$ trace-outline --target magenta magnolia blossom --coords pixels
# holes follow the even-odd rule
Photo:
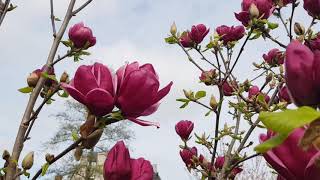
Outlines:
[[[108,153],[107,158],[104,164],[104,179],[111,180],[126,180],[130,179],[131,174],[131,170],[130,155],[128,150],[125,145],[123,141],[118,141]]]
[[[315,38],[308,40],[305,41],[305,45],[309,47],[312,51],[319,50],[320,50],[320,33],[317,33],[317,36]]]
[[[320,51],[317,50],[313,52],[306,46],[297,41],[292,41],[288,46],[286,52],[285,68],[286,72],[285,74],[286,84],[295,104],[298,106],[304,106],[302,105],[313,106],[319,104],[320,100],[320,95],[319,91],[320,85],[320,71],[319,67],[320,63]]]
[[[241,26],[231,26],[231,27],[224,25],[223,25],[216,28],[216,31],[222,40],[224,44],[225,45],[229,43],[229,42],[236,41],[240,40],[245,34],[245,29],[244,27],[240,25]]]
[[[95,65],[83,65],[78,68],[75,74],[74,79],[71,80],[70,84],[62,83],[62,87],[75,99],[86,106],[90,111],[92,113],[97,116],[103,116],[109,113],[113,110],[115,102],[116,82],[117,84],[116,78],[111,72],[108,67],[104,66],[105,65],[98,63],[93,64]]]
[[[260,92],[260,90],[258,86],[252,86],[251,88],[250,86],[248,93],[248,97],[251,98],[259,94]]]
[[[186,165],[186,166],[190,166],[192,164],[192,160],[193,156],[197,156],[197,148],[195,147],[191,147],[193,148],[188,148],[180,150],[180,155],[183,161]]]
[[[194,43],[191,39],[188,32],[184,32],[184,34],[183,32],[179,40],[182,46],[186,48],[193,47],[194,45]]]
[[[190,39],[196,43],[196,44],[200,44],[208,33],[209,32],[209,28],[208,30],[207,27],[203,24],[199,24],[197,25],[193,25],[190,32],[188,32]]]
[[[269,164],[279,173],[278,178],[280,180],[320,180],[320,172],[314,163],[316,159],[320,158],[320,152],[314,148],[310,148],[309,150],[305,151],[298,147],[298,144],[304,133],[305,128],[298,128],[292,132],[286,140],[280,145],[270,150],[264,154],[264,157]],[[274,136],[275,134],[269,131],[267,132],[269,133],[260,135],[260,141],[264,142]]]
[[[76,48],[87,48],[95,45],[96,43],[96,37],[94,37],[92,31],[89,27],[85,27],[83,23],[82,22],[76,24],[69,29],[69,34],[68,32],[69,38],[73,43]]]
[[[308,12],[309,15],[313,17],[318,18],[320,17],[320,1],[318,0],[304,0],[304,4],[303,5],[304,9]]]
[[[210,85],[212,84],[214,79],[216,76],[216,70],[214,69],[212,69],[208,71],[204,71],[202,72],[200,77],[199,78],[200,81],[205,83],[206,85]]]
[[[229,84],[231,83],[225,82],[222,86],[222,88],[224,96],[232,96],[234,91],[235,91],[231,85]]]
[[[263,19],[268,19],[274,9],[273,3],[272,0],[243,0],[242,3],[242,11],[238,13],[235,13],[235,17],[245,26],[248,26],[251,19],[249,11],[251,4],[254,4],[258,9],[259,13],[259,17],[260,17]]]
[[[284,55],[279,49],[275,48],[273,49],[271,49],[267,54],[263,54],[263,58],[268,64],[272,66],[277,65],[283,64],[284,62]]]
[[[166,86],[163,89],[159,90],[160,85],[159,78],[151,64],[146,64],[139,66],[138,62],[133,62],[135,63],[128,64],[118,69],[116,73],[118,78],[118,83],[117,98],[116,105],[121,111],[125,118],[143,126],[154,125],[159,127],[159,124],[136,119],[140,116],[145,116],[149,115],[153,113],[157,110],[159,105],[159,101],[168,94],[172,85],[172,81]]]
[[[123,141],[118,141],[108,153],[107,157],[104,164],[104,179],[107,180],[151,180],[153,176],[153,168],[150,162],[150,161],[143,159],[145,158],[132,159],[130,158],[130,154]]]
[[[192,121],[186,120],[182,120],[178,122],[175,126],[176,133],[181,137],[181,139],[185,141],[188,140],[190,135],[193,130],[194,126],[194,123]]]
[[[291,100],[288,89],[286,86],[283,86],[280,90],[278,94],[279,98],[280,101],[284,101],[288,103],[289,105],[291,102]]]

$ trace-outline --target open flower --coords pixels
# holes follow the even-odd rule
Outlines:
[[[207,27],[203,24],[199,24],[197,25],[193,25],[190,32],[188,33],[191,40],[195,42],[196,44],[200,44],[208,33],[209,32],[209,28],[208,30]]]
[[[108,67],[104,66],[105,65],[98,63],[93,64],[95,65],[83,65],[78,68],[73,79],[71,80],[70,84],[62,83],[62,87],[75,99],[79,102],[83,104],[89,109],[91,113],[97,116],[103,116],[109,113],[113,110],[115,102],[116,82],[117,84],[116,78],[111,72]]]
[[[69,29],[69,34],[68,32],[69,38],[73,43],[74,47],[79,48],[87,49],[88,48],[95,45],[96,43],[96,37],[93,36],[92,30],[88,27],[84,26],[85,25],[81,22],[76,24]]]
[[[243,26],[242,25],[238,26],[231,26],[231,27],[224,25],[223,25],[216,28],[216,31],[220,37],[221,40],[223,41],[224,45],[228,44],[230,42],[237,41],[241,39],[245,34],[245,30]]]
[[[305,129],[303,126],[302,128],[298,128],[292,132],[286,140],[282,144],[277,147],[273,148],[263,155],[266,160],[278,173],[278,179],[287,180],[320,180],[320,172],[314,163],[317,158],[319,158],[320,152],[313,147],[306,151],[302,150],[298,145],[298,144],[304,133]],[[269,131],[267,132],[269,133],[260,135],[260,141],[263,142],[269,139],[276,134]]]
[[[271,49],[267,54],[263,54],[263,58],[268,64],[272,66],[279,65],[284,63],[284,55],[279,49],[275,48],[273,49]]]
[[[308,47],[302,44],[298,41],[292,41],[288,46],[286,50],[285,70],[285,74],[286,84],[294,102],[298,106],[303,106],[305,105],[310,106],[314,106],[320,104],[320,95],[319,91],[320,85],[319,86],[320,80],[320,51],[316,51],[312,52]]]
[[[127,64],[118,69],[116,73],[118,78],[118,83],[117,100],[116,105],[121,111],[124,117],[131,121],[144,126],[154,125],[159,127],[159,124],[136,119],[141,116],[145,116],[149,115],[153,113],[157,110],[159,105],[159,101],[168,94],[172,85],[172,81],[166,86],[163,89],[159,90],[160,84],[158,76],[155,71],[151,64],[146,64],[139,66],[138,62],[133,62],[135,63]]]
[[[248,26],[251,19],[250,13],[249,10],[251,5],[255,5],[258,10],[258,17],[264,19],[268,19],[272,13],[272,12],[274,9],[273,3],[272,0],[243,0],[241,6],[242,4],[242,11],[238,13],[235,13],[235,17],[245,26]]]
[[[193,148],[187,148],[180,150],[180,155],[183,161],[186,165],[187,166],[193,165],[192,164],[192,160],[193,156],[197,156],[197,148],[195,147],[191,147]]]
[[[194,42],[191,40],[188,32],[183,32],[179,39],[180,42],[183,47],[187,48],[192,47],[194,46]]]

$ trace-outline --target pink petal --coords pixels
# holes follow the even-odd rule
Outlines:
[[[157,93],[157,98],[156,96],[155,102],[158,102],[159,101],[168,94],[170,90],[172,85],[173,85],[173,84],[172,80],[171,82]]]
[[[109,113],[113,110],[114,106],[114,97],[108,92],[103,89],[98,89],[98,88],[91,90],[86,97],[87,105],[90,111],[94,114],[98,116],[103,116]]]
[[[157,122],[153,122],[142,120],[135,118],[127,117],[127,119],[133,122],[142,126],[157,126],[155,127],[160,128],[160,124]]]
[[[320,151],[318,152],[312,157],[307,166],[305,170],[305,173],[304,180],[319,180],[320,178],[320,171],[319,167],[316,166],[315,161],[319,160],[320,156]]]
[[[151,64],[145,64],[141,66],[140,69],[143,69],[147,71],[152,72],[155,76],[156,74],[157,79],[159,79],[159,78],[155,70],[154,69],[153,65]]]
[[[153,114],[156,110],[157,112],[158,106],[159,108],[160,103],[155,103],[157,104],[154,104],[144,111],[140,116],[147,116]]]
[[[109,68],[100,63],[95,63],[93,66],[92,70],[97,80],[99,87],[109,92],[113,95],[115,94],[114,88],[113,85],[113,76]]]
[[[85,95],[91,90],[99,87],[96,79],[94,75],[91,70],[92,66],[88,66],[82,65],[77,70],[73,82],[74,80],[74,87],[81,92],[81,93]]]
[[[62,88],[66,90],[64,91],[67,91],[74,99],[83,104],[85,104],[86,103],[85,98],[85,96],[79,91],[72,86],[68,84],[64,83],[61,83]]]

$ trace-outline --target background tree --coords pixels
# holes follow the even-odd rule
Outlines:
[[[133,139],[134,139],[134,132],[128,128],[129,122],[124,121],[106,127],[102,136],[98,144],[93,148],[89,150],[83,150],[81,159],[79,162],[79,156],[80,152],[74,151],[73,155],[71,154],[67,156],[58,163],[51,167],[48,172],[48,175],[61,175],[70,179],[76,176],[85,179],[91,179],[98,175],[102,175],[102,171],[101,164],[96,163],[97,153],[104,153],[108,151],[118,140],[125,140],[127,143]],[[57,131],[54,135],[45,145],[45,149],[54,148],[58,148],[64,144],[70,144],[80,130],[81,123],[82,125],[85,120],[87,115],[87,109],[81,104],[75,101],[69,100],[65,104],[65,109],[61,110],[61,111],[54,115],[60,122],[59,127]]]

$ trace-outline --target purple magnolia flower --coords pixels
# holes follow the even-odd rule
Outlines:
[[[136,159],[131,159],[131,167],[132,173],[131,171],[131,176],[130,180],[152,180],[153,178],[153,168],[150,162],[151,161],[146,160],[143,158],[140,158]]]
[[[98,63],[93,64],[95,65],[83,65],[78,68],[73,79],[71,80],[70,84],[62,83],[62,87],[75,99],[79,102],[85,105],[90,111],[92,113],[97,116],[103,116],[109,113],[113,110],[115,102],[116,84],[117,83],[116,78],[111,72],[108,67],[104,66],[105,65]]]
[[[125,145],[123,141],[118,141],[108,153],[107,158],[105,161],[104,166],[104,179],[111,180],[126,180],[130,179],[132,170],[131,171],[130,155],[128,150]]]
[[[104,164],[104,179],[107,180],[151,180],[153,176],[153,168],[150,162],[151,161],[146,160],[143,158],[134,159],[130,158],[130,154],[123,141],[118,141],[114,146],[108,153],[107,157]]]
[[[69,29],[69,34],[68,32],[69,38],[73,43],[74,45],[74,47],[79,48],[87,49],[88,48],[95,45],[96,43],[96,37],[94,37],[92,31],[89,27],[85,27],[83,23],[82,22],[76,24]]]
[[[319,85],[320,87],[320,51],[317,50],[313,52],[306,46],[302,44],[298,41],[292,41],[288,46],[286,52],[285,68],[286,72],[285,74],[286,84],[294,102],[298,106],[302,106],[306,105],[309,106],[313,106],[319,104],[320,100]]]
[[[284,101],[288,103],[289,105],[291,102],[291,100],[288,89],[286,86],[283,86],[280,90],[278,94],[279,98],[280,101]]]
[[[273,49],[271,49],[267,54],[263,54],[263,58],[268,64],[272,66],[277,65],[283,64],[284,62],[284,55],[279,49],[275,48]]]
[[[231,26],[231,27],[224,25],[223,25],[216,28],[216,31],[220,37],[221,40],[223,41],[224,45],[228,44],[229,42],[236,41],[240,40],[245,34],[245,30],[243,26]]]
[[[192,165],[192,160],[193,156],[197,156],[197,148],[195,147],[191,147],[193,148],[188,148],[180,150],[180,155],[184,163],[188,166]]]
[[[258,86],[252,86],[251,88],[250,86],[248,93],[248,97],[251,98],[259,94],[260,92],[260,90]]]
[[[305,41],[305,45],[309,47],[312,51],[320,50],[320,33],[317,33],[317,36],[315,38],[308,40]]]
[[[222,88],[224,96],[232,96],[234,91],[235,91],[231,85],[229,84],[231,83],[225,82],[222,86]]]
[[[298,128],[292,132],[286,140],[282,144],[277,147],[273,148],[263,155],[266,160],[278,173],[278,180],[320,180],[320,172],[316,165],[314,164],[315,160],[319,158],[320,152],[313,147],[306,151],[302,150],[298,145],[299,142],[303,135],[305,131],[305,127]],[[266,134],[260,134],[260,141],[263,142],[276,135],[269,130]]]
[[[190,39],[197,44],[199,44],[203,41],[204,37],[208,34],[209,30],[204,24],[200,24],[196,25],[193,25],[190,32],[188,32]]]
[[[304,0],[303,8],[307,11],[309,15],[315,18],[319,18],[320,14],[320,1],[318,0]]]
[[[242,3],[242,11],[238,13],[235,13],[235,17],[245,26],[248,26],[251,19],[249,11],[251,4],[254,4],[257,8],[259,12],[259,17],[261,17],[263,19],[268,19],[272,13],[272,12],[274,9],[273,3],[272,0],[243,0]]]
[[[194,126],[194,123],[192,121],[186,120],[182,120],[178,122],[175,126],[176,133],[181,137],[181,139],[185,141],[188,140],[190,135],[193,130]]]
[[[135,63],[128,64],[118,69],[116,73],[118,78],[118,85],[117,98],[116,105],[121,111],[125,118],[143,126],[155,125],[155,126],[159,127],[159,124],[145,121],[136,118],[141,116],[145,116],[149,115],[153,113],[157,110],[159,105],[159,101],[168,94],[172,85],[172,81],[166,86],[163,89],[159,90],[160,84],[158,76],[155,71],[151,64],[146,64],[139,66],[138,62],[133,62]]]
[[[179,40],[182,46],[186,48],[189,48],[194,46],[194,42],[191,40],[188,32],[184,32],[184,34],[183,32]]]

